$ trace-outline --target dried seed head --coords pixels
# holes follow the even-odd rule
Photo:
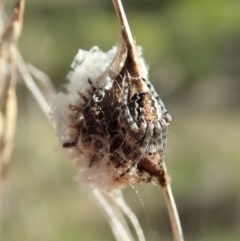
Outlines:
[[[9,48],[9,46],[17,41],[21,33],[23,23],[23,19],[25,4],[25,0],[18,0],[18,1],[12,13],[9,18],[5,28],[2,34],[1,33],[0,43],[2,49],[3,45],[2,47],[3,44],[5,48]],[[1,12],[1,8],[0,10]]]
[[[147,79],[147,68],[142,57],[141,61],[143,72],[142,78],[132,78],[128,58],[125,42],[122,38],[117,47],[104,54],[98,47],[94,47],[88,52],[80,49],[72,64],[73,71],[68,75],[69,83],[67,86],[68,94],[59,93],[52,101],[53,116],[56,126],[57,131],[63,151],[74,161],[78,170],[77,180],[84,182],[100,189],[110,189],[123,186],[127,183],[154,182],[161,182],[161,166],[165,154],[166,144],[166,133],[171,120],[170,116],[166,110],[163,103],[158,96],[153,87]],[[141,49],[138,48],[139,55],[141,56]]]

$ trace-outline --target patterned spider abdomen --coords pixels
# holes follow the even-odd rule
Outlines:
[[[133,117],[134,120],[139,122],[141,121],[150,122],[159,121],[161,117],[161,112],[159,105],[156,100],[150,93],[146,92],[141,92],[139,93],[135,93],[130,102],[130,104],[129,108]]]

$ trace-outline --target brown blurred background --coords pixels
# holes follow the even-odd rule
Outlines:
[[[240,0],[203,0],[199,1],[185,0],[180,1],[168,0],[122,0],[132,31],[139,45],[143,45],[143,52],[150,69],[150,78],[173,117],[173,122],[169,132],[169,144],[166,162],[172,177],[173,189],[180,215],[186,240],[203,241],[240,241],[240,70]],[[113,236],[107,222],[87,189],[72,180],[76,172],[73,164],[56,151],[57,141],[53,129],[24,85],[18,85],[19,113],[15,147],[8,178],[8,188],[5,199],[2,226],[2,241],[45,241],[114,240]],[[18,47],[26,61],[34,65],[50,76],[58,90],[62,90],[73,59],[79,48],[89,50],[93,45],[97,45],[105,51],[110,49],[117,42],[119,35],[119,24],[110,0],[27,0],[23,31]],[[169,221],[161,191],[156,187],[148,185],[139,185],[134,188],[125,188],[124,196],[140,220],[148,241],[172,240]],[[6,7],[9,13],[16,1],[8,0]]]

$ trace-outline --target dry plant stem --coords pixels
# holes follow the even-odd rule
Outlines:
[[[130,61],[130,63],[132,68],[130,73],[132,78],[136,79],[142,77],[142,72],[140,60],[136,47],[136,45],[131,33],[125,13],[122,5],[121,0],[112,0],[119,20],[122,28],[122,34],[126,42],[127,47],[128,51],[128,59],[126,60]],[[165,184],[167,185],[162,187],[169,215],[173,233],[174,239],[176,241],[183,241],[183,237],[180,223],[177,210],[176,207],[172,193],[170,182],[168,182]],[[166,169],[165,163],[164,164],[163,173],[164,171],[165,173]],[[167,178],[167,174],[166,172],[166,176]]]
[[[43,87],[43,89],[46,97],[47,95],[48,97],[54,94],[56,94],[56,91],[54,87],[50,78],[44,73],[32,65],[31,64],[27,64],[28,69],[31,75],[37,80],[38,80]]]
[[[166,204],[169,216],[173,234],[174,240],[175,241],[184,241],[181,225],[177,209],[175,201],[173,195],[171,187],[170,181],[168,181],[165,186],[161,186]],[[164,162],[163,165],[163,171],[166,172],[166,166]]]
[[[5,183],[8,167],[11,157],[14,141],[16,123],[17,115],[17,105],[16,86],[16,82],[17,78],[16,73],[16,68],[15,64],[12,53],[11,56],[11,78],[10,83],[7,89],[6,94],[5,117],[3,123],[4,127],[3,134],[1,142],[0,165],[0,199],[2,199],[4,190]]]
[[[138,220],[136,216],[133,212],[129,207],[125,201],[122,195],[122,191],[119,189],[118,189],[113,192],[114,193],[109,193],[109,195],[114,202],[120,207],[123,212],[129,219],[133,226],[138,237],[138,240],[140,241],[144,241],[146,240],[144,236],[144,234]]]
[[[40,107],[48,118],[50,121],[49,117],[50,111],[50,107],[48,103],[40,90],[34,81],[31,75],[30,75],[26,65],[24,61],[19,52],[15,49],[15,53],[17,65],[19,71],[22,77],[22,78],[26,85],[29,90],[35,98]]]
[[[117,205],[116,201],[113,201],[112,197],[109,196],[109,192],[102,192],[102,194],[105,199],[111,207],[115,214],[115,215],[120,223],[122,224],[122,226],[129,237],[131,241],[136,240],[133,237],[132,233],[126,220],[125,216],[122,211],[118,204]],[[110,225],[111,224],[111,220],[109,220]]]
[[[136,46],[135,40],[133,38],[127,19],[122,5],[121,0],[112,0],[122,29],[122,34],[126,42],[127,47],[128,51],[128,57],[131,62],[132,68],[132,70],[131,77],[136,78],[141,78],[142,76],[142,70],[141,66],[140,59]]]
[[[10,161],[12,152],[15,133],[16,120],[17,116],[17,95],[16,97],[17,68],[15,60],[15,56],[14,45],[20,36],[23,22],[24,9],[25,5],[25,0],[18,0],[18,1],[13,10],[12,13],[8,19],[7,23],[3,32],[1,35],[0,44],[0,68],[1,66],[0,73],[1,77],[0,81],[3,88],[0,94],[0,98],[3,103],[1,103],[1,111],[3,111],[1,121],[2,119],[3,130],[0,141],[0,194],[0,198],[2,201],[3,196],[6,177],[7,175],[8,165]],[[0,5],[1,10],[0,21],[3,21],[2,15],[3,13],[3,5],[4,1],[0,1]],[[11,74],[11,78],[8,85],[7,72],[7,68],[8,64]]]
[[[25,5],[25,0],[19,0],[14,8],[12,13],[9,18],[2,36],[3,43],[9,45],[15,43],[18,39],[21,33],[23,22],[24,11]]]
[[[5,74],[7,63],[6,65],[6,60],[4,55],[4,51],[3,53],[1,48],[0,46],[0,109],[2,106],[4,101],[3,101],[6,89],[6,74]]]
[[[92,191],[93,193],[98,202],[104,210],[108,217],[108,220],[111,226],[116,239],[116,240],[121,241],[131,241],[133,240],[130,236],[128,232],[126,230],[125,225],[121,222],[120,221],[113,209],[111,205],[108,203],[99,190],[95,189]]]

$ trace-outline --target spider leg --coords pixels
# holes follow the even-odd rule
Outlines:
[[[147,127],[143,140],[142,140],[140,148],[139,147],[140,159],[141,159],[144,154],[145,154],[146,150],[148,147],[149,143],[152,138],[154,129],[154,124],[150,122],[147,126]]]
[[[158,147],[159,138],[158,134],[156,130],[156,126],[154,122],[154,128],[153,135],[149,143],[147,151],[146,151],[148,155],[151,155],[149,156],[157,154],[159,148]]]
[[[128,98],[129,90],[127,87],[124,91],[123,96],[123,103],[121,107],[123,115],[123,121],[125,124],[126,129],[127,127],[127,131],[128,131],[132,134],[138,133],[139,129],[139,128],[136,123],[133,119],[133,118],[130,112],[128,105]]]
[[[75,124],[73,124],[69,125],[69,128],[75,129],[77,132],[76,136],[74,141],[70,142],[66,142],[62,144],[62,147],[67,148],[73,147],[77,145],[78,139],[79,134],[78,136],[79,129],[83,121],[81,117],[82,108],[72,105],[69,105],[69,109],[74,112],[73,113],[73,115],[72,113],[74,120]]]
[[[94,82],[89,78],[88,77],[88,82],[94,92],[95,88],[96,90],[96,86],[92,83]]]
[[[69,105],[69,109],[76,112],[80,113],[82,110],[82,108],[72,105]]]
[[[164,160],[164,149],[163,142],[162,131],[162,127],[160,123],[161,122],[157,122],[156,121],[155,126],[154,132],[157,143],[157,148],[158,148],[157,152],[159,152],[160,156],[159,165],[161,166]]]
[[[141,141],[138,141],[139,145],[139,148],[135,148],[135,152],[134,150],[130,158],[131,165],[119,176],[122,177],[128,173],[135,167],[136,167],[139,162],[144,155],[148,147],[149,143],[151,140],[153,133],[154,128],[154,124],[152,123],[147,124],[145,123],[147,126],[144,133],[146,133]],[[141,131],[141,128],[140,129]]]
[[[144,136],[147,128],[147,124],[145,121],[141,121],[140,126],[138,126],[132,115],[128,106],[128,96],[129,90],[130,89],[126,88],[123,93],[123,103],[121,107],[122,114],[122,118],[121,119],[124,124],[124,126],[126,129],[127,133],[129,133],[130,140],[132,139],[131,143],[132,142],[134,145],[134,141],[135,143],[136,139],[141,140]],[[134,117],[137,118],[137,116]]]
[[[161,120],[162,134],[162,139],[163,147],[164,155],[166,150],[167,144],[167,136],[168,126],[169,124],[165,121],[167,120],[163,119]]]
[[[69,142],[63,143],[62,147],[67,148],[73,147],[76,146],[77,142],[77,140],[73,142]]]

